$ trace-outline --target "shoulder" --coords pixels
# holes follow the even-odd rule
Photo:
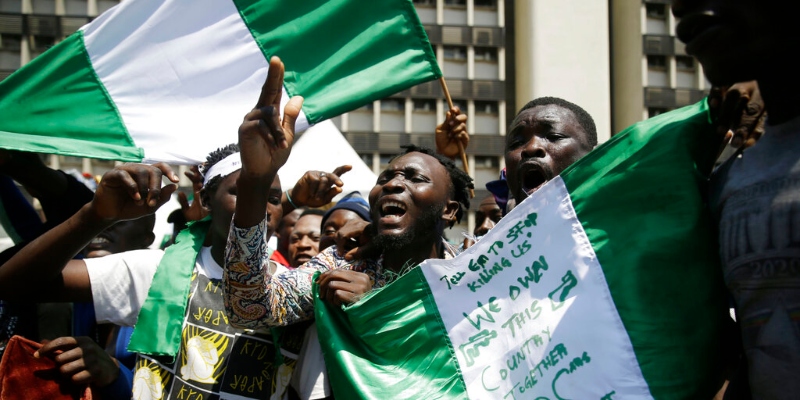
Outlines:
[[[118,270],[121,268],[113,268],[122,266],[129,270],[132,269],[137,270],[142,269],[151,270],[155,270],[160,262],[164,254],[164,250],[154,249],[144,249],[119,253],[97,258],[83,259],[91,273],[95,270],[115,269]],[[123,273],[123,271],[117,271],[115,272]],[[103,271],[107,273],[112,271]]]

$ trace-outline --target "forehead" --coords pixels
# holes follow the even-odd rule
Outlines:
[[[582,130],[574,113],[569,109],[553,104],[536,106],[522,111],[517,116],[512,123],[512,129],[519,127],[548,126],[554,129],[577,129]]]
[[[325,226],[328,226],[340,221],[345,220],[358,218],[359,219],[361,218],[357,213],[351,210],[340,208],[342,209],[337,209],[332,212],[328,217],[325,222]]]
[[[490,210],[496,208],[500,208],[493,197],[490,198],[487,198],[482,201],[479,206],[480,211]]]
[[[427,154],[416,152],[413,152],[396,157],[389,165],[384,172],[412,169],[427,175],[440,174],[447,175],[447,170],[437,159]]]
[[[297,221],[294,227],[294,231],[305,231],[314,229],[319,230],[321,222],[322,216],[314,214],[307,214],[307,215],[300,217]]]

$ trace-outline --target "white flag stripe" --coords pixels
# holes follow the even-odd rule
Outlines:
[[[454,260],[428,260],[421,265],[451,340],[470,398],[554,398],[597,399],[613,393],[613,398],[647,399],[652,398],[636,359],[630,339],[618,313],[599,262],[572,205],[568,191],[560,177],[556,177],[519,205],[484,237]],[[466,266],[469,260],[475,261],[472,270]],[[485,267],[478,267],[482,255]]]
[[[115,104],[136,146],[144,149],[146,162],[182,159],[187,163],[201,163],[210,151],[237,141],[237,130],[245,113],[255,105],[267,73],[268,63],[241,17],[233,2],[224,0],[137,0],[123,2],[84,28],[84,40],[94,68]],[[298,121],[299,131],[307,126],[305,116],[301,115]],[[289,100],[284,90],[282,106]]]

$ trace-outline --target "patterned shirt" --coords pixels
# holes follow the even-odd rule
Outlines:
[[[313,277],[317,271],[322,272],[337,269],[349,269],[363,272],[370,277],[373,289],[381,288],[399,276],[394,271],[383,269],[383,258],[350,261],[346,261],[343,256],[339,256],[335,246],[329,247],[297,269],[286,271],[272,275],[265,266],[268,261],[267,255],[266,218],[257,225],[249,228],[238,228],[231,222],[225,257],[225,271],[223,279],[225,306],[232,325],[252,329],[265,326],[284,326],[314,318]],[[453,247],[443,241],[445,245],[445,258],[452,258],[456,252]]]

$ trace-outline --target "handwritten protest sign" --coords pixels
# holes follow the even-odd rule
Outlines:
[[[540,189],[536,197],[525,200],[474,246],[453,260],[428,260],[420,266],[430,286],[455,352],[470,398],[537,399],[604,399],[650,397],[631,344],[611,297],[602,269],[574,210],[563,181],[557,178]]]

